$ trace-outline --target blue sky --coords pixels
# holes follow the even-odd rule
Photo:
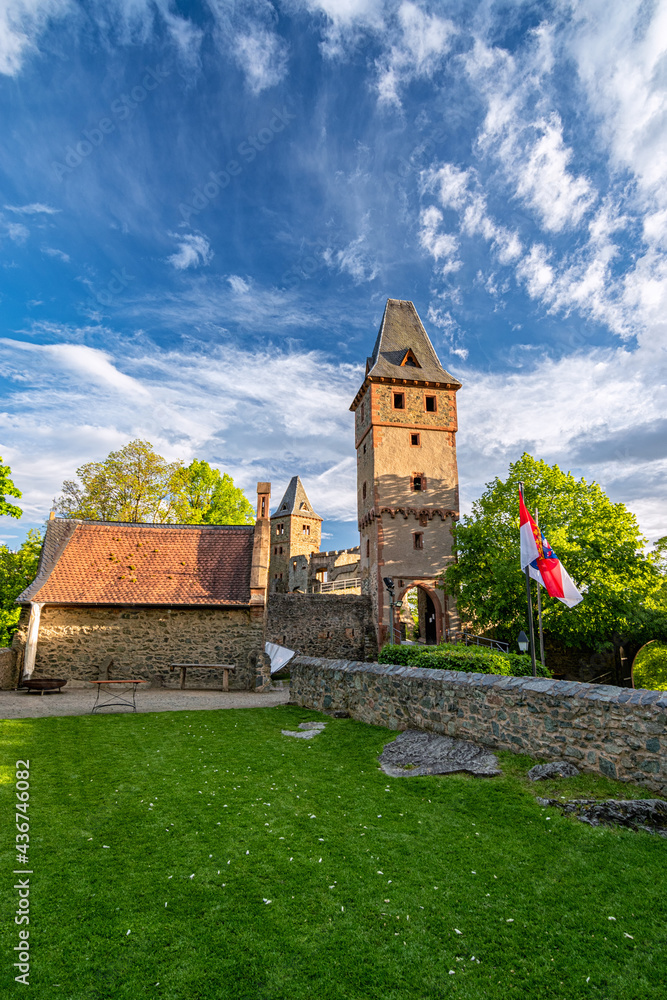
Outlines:
[[[445,367],[460,379],[458,449],[463,509],[524,450],[593,480],[633,510],[651,541],[667,533],[667,93],[667,4],[663,2],[413,2],[409,0],[202,0],[198,4],[163,0],[5,0],[0,15],[0,334],[2,454],[24,494],[22,522],[2,518],[0,537],[12,544],[44,519],[62,482],[80,465],[141,436],[169,459],[202,457],[233,475],[253,499],[256,480],[271,479],[275,504],[291,476],[298,473],[325,524],[325,547],[356,544],[355,467],[350,403],[360,383],[387,297],[413,299]]]

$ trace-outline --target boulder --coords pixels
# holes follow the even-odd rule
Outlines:
[[[528,775],[531,781],[545,780],[551,778],[564,778],[577,776],[580,773],[577,767],[570,763],[562,761],[536,765],[529,770]]]

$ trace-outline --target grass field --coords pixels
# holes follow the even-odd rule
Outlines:
[[[591,827],[539,807],[534,795],[646,795],[639,790],[589,776],[530,787],[525,775],[533,760],[500,753],[503,778],[474,779],[463,776],[389,779],[378,769],[377,755],[394,734],[349,720],[328,720],[326,730],[309,742],[285,737],[279,731],[323,716],[289,706],[279,708],[33,719],[0,723],[3,749],[0,794],[2,879],[0,997],[137,1000],[148,998],[271,1000],[465,998],[605,998],[615,1000],[667,997],[667,841],[647,834]],[[14,761],[30,760],[30,988],[14,982],[15,928]]]

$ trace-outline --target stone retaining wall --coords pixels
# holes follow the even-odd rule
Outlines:
[[[529,678],[516,678],[306,657],[291,660],[291,703],[325,711],[346,711],[360,721],[399,730],[418,728],[469,740],[493,748],[510,750],[535,757],[570,761],[581,769],[625,781],[636,782],[667,796],[667,692],[626,689],[603,685]]]
[[[45,605],[41,615],[34,677],[67,677],[71,686],[100,677],[100,668],[113,656],[110,678],[136,677],[148,680],[155,686],[176,687],[180,686],[180,671],[169,672],[171,662],[233,663],[237,670],[229,676],[229,690],[251,690],[270,683],[269,667],[264,662],[264,608],[219,608],[83,607],[61,607]],[[188,669],[186,687],[221,688],[222,671]],[[21,663],[26,638],[29,609],[24,607],[14,641],[17,658]],[[255,679],[263,671],[266,676]]]
[[[16,655],[15,650],[10,647],[2,647],[0,650],[0,690],[7,690],[12,689],[16,686],[17,674]]]
[[[267,625],[267,641],[276,643],[310,656],[340,656],[353,658],[357,660],[371,660],[378,656],[371,598],[365,595],[323,594],[270,594],[268,600]]]

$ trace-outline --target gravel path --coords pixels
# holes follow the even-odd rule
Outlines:
[[[212,690],[188,690],[138,689],[136,697],[137,713],[177,711],[208,710],[259,707],[271,707],[289,703],[289,687],[264,693],[246,692],[234,692],[224,693]],[[34,694],[23,691],[0,691],[0,719],[32,718],[91,714],[97,692],[92,687],[88,689],[65,689],[59,693]],[[131,709],[118,707],[118,709],[103,709],[95,714],[109,714],[113,712],[131,713]]]

